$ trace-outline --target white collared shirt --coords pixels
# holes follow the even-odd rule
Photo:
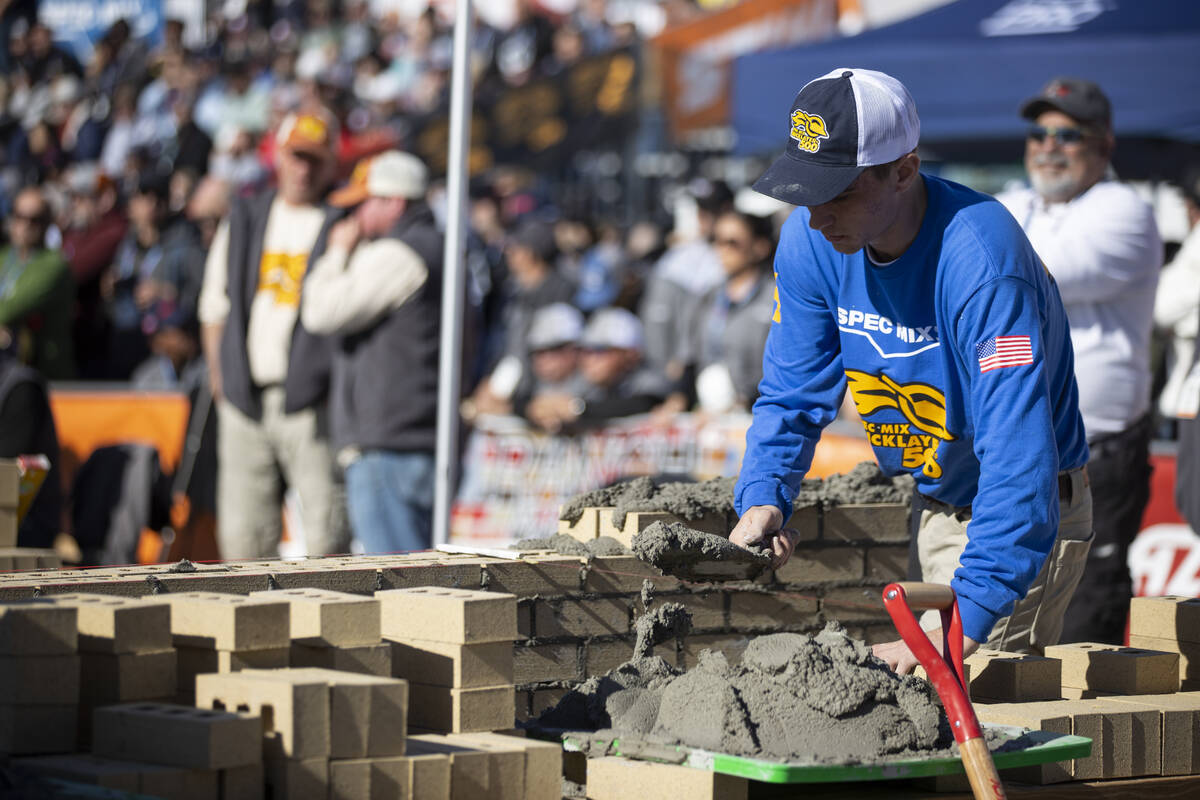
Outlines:
[[[1070,324],[1080,408],[1089,440],[1125,430],[1150,409],[1150,342],[1155,292],[1164,251],[1151,208],[1129,187],[1114,181],[1102,181],[1067,203],[1047,204],[1030,188],[1006,192],[997,197],[1017,219],[1058,286]]]

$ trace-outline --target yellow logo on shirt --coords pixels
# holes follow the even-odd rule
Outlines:
[[[260,264],[258,291],[272,294],[275,305],[295,308],[299,306],[301,284],[306,271],[308,255],[304,253],[296,253],[264,252]]]
[[[811,153],[817,152],[820,147],[820,139],[829,139],[829,134],[824,120],[820,115],[807,113],[801,109],[797,109],[791,113],[792,126],[790,133],[791,138],[798,140],[798,148]]]
[[[776,271],[775,276],[775,283],[773,291],[774,309],[772,316],[772,321],[775,323],[781,323],[781,306],[778,287],[778,274]]]
[[[927,384],[916,382],[900,384],[882,372],[876,375],[856,370],[846,369],[850,392],[872,446],[902,448],[902,465],[907,468],[921,468],[925,475],[934,479],[941,477],[942,471],[937,459],[937,451],[941,441],[952,441],[957,438],[946,429],[945,396],[941,391]],[[894,409],[899,411],[907,421],[903,423],[880,423],[868,421],[869,417],[881,411]]]

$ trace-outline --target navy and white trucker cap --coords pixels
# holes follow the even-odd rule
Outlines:
[[[790,204],[808,206],[819,205],[835,198],[867,167],[891,162],[915,149],[919,140],[920,125],[914,101],[901,83],[887,74],[866,69],[838,68],[806,84],[795,97],[789,116],[789,140],[783,155],[779,156],[752,187],[759,192]]]

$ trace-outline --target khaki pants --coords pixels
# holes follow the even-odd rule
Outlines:
[[[344,488],[334,478],[334,463],[324,425],[324,413],[311,408],[291,414],[284,413],[284,390],[278,386],[262,390],[262,419],[256,422],[225,400],[218,402],[218,542],[222,559],[277,558],[282,531],[281,513],[284,485],[297,489],[306,545],[309,556],[348,552],[349,528],[345,509]]]
[[[1065,612],[1086,565],[1087,555],[1093,539],[1091,492],[1083,468],[1070,472],[1071,492],[1069,500],[1060,500],[1059,537],[1025,597],[1017,602],[1011,615],[998,620],[985,646],[1005,651],[1041,653],[1046,646],[1057,644],[1062,631]],[[959,566],[959,559],[967,543],[971,512],[969,508],[956,509],[915,493],[912,515],[922,580],[927,582],[949,584]],[[926,612],[921,623],[927,630],[941,626],[939,612]]]

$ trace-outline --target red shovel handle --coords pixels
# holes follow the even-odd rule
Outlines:
[[[976,798],[1006,798],[1005,793],[987,748],[976,716],[969,700],[963,665],[963,637],[961,620],[955,594],[949,586],[937,584],[904,582],[888,584],[883,591],[884,604],[903,640],[924,668],[942,702],[956,740],[959,744],[967,774]],[[938,652],[915,618],[913,609],[941,611],[944,655]]]

